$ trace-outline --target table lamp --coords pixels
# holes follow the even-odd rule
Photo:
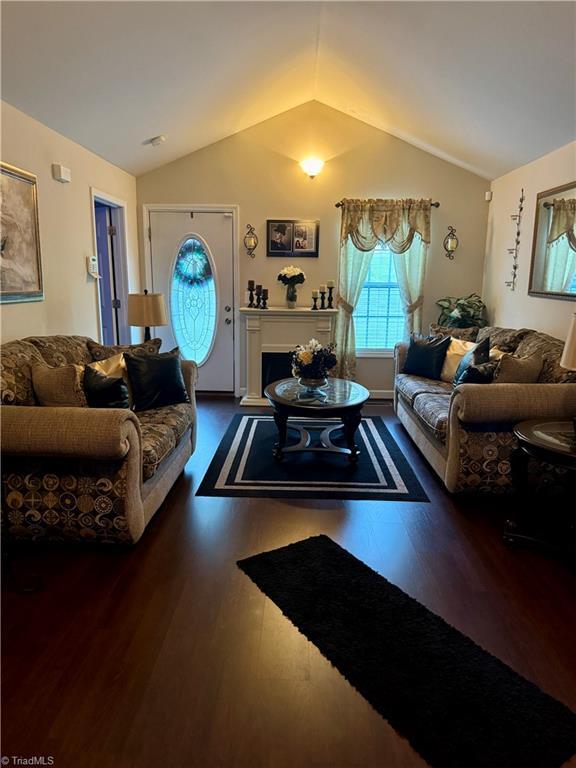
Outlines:
[[[566,341],[564,347],[563,353],[560,360],[560,366],[568,370],[576,371],[576,313],[574,313],[572,317],[571,323]],[[574,415],[572,420],[576,437],[576,415]]]
[[[128,294],[128,323],[133,326],[141,327],[145,327],[145,333],[144,340],[147,341],[151,339],[150,326],[162,326],[168,324],[166,309],[163,294],[159,293],[149,293],[146,289],[142,294]]]

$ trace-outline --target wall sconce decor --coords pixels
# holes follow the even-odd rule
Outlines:
[[[310,157],[305,159],[300,162],[300,166],[305,173],[312,179],[316,177],[322,170],[324,165],[324,161],[318,158],[314,157]]]
[[[445,256],[451,260],[455,259],[454,258],[454,253],[457,248],[459,244],[459,240],[456,236],[456,231],[454,227],[448,225],[448,233],[445,237],[443,242],[443,246],[445,250]]]
[[[251,258],[255,258],[254,252],[256,249],[259,241],[255,231],[252,225],[248,224],[247,227],[247,231],[244,237],[243,242],[246,249],[247,255]]]

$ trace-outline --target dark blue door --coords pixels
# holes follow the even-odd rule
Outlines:
[[[114,307],[116,297],[115,292],[113,268],[113,255],[111,251],[110,224],[110,210],[108,206],[95,201],[95,215],[98,265],[100,277],[99,283],[100,309],[102,332],[102,340],[104,344],[116,344],[118,339],[116,311]]]

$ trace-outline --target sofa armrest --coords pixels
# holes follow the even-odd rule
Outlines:
[[[182,360],[181,365],[182,373],[189,398],[191,402],[195,402],[195,387],[197,382],[198,372],[197,364],[193,361],[187,360]]]
[[[508,422],[517,422],[530,419],[567,419],[576,415],[576,384],[464,384],[455,388],[451,403],[451,410],[462,423]]]
[[[395,376],[402,373],[407,355],[409,344],[405,342],[397,342],[394,348],[394,372]]]
[[[2,452],[11,455],[24,455],[100,459],[123,459],[129,452],[131,445],[140,441],[140,427],[136,416],[129,409],[102,409],[71,407],[54,408],[48,407],[1,406],[1,432],[0,443]]]

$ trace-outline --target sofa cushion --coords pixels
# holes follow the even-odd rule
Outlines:
[[[563,341],[543,333],[533,331],[523,339],[516,350],[516,354],[520,357],[528,357],[539,356],[544,360],[538,381],[542,383],[567,383],[576,382],[576,372],[564,369],[559,365],[564,346]]]
[[[55,367],[74,363],[81,364],[92,362],[92,358],[88,348],[88,343],[92,341],[89,337],[72,335],[55,335],[53,336],[27,337],[24,341],[30,342],[38,349],[44,361],[48,366]]]
[[[530,357],[522,357],[506,354],[500,360],[494,376],[494,381],[500,384],[506,383],[533,384],[537,382],[541,371],[543,362],[542,357],[538,355],[534,355]]]
[[[44,361],[38,349],[28,341],[16,340],[0,345],[0,395],[2,404],[29,406],[37,405],[32,385],[31,366],[35,364],[42,364]]]
[[[524,328],[520,329],[515,329],[487,326],[479,330],[476,341],[480,342],[489,336],[491,346],[496,347],[503,352],[512,353],[516,353],[517,348],[524,337],[534,332],[529,329]]]
[[[103,345],[89,339],[88,348],[92,358],[87,362],[105,360],[120,353],[145,354],[157,354],[161,346],[161,339],[158,338],[132,345]]]
[[[52,367],[42,364],[32,366],[32,381],[36,398],[41,406],[50,407],[87,407],[87,402],[83,387],[84,366],[76,364]]]
[[[429,339],[416,338],[412,336],[410,341],[403,368],[403,372],[436,380],[440,379],[440,375],[448,347],[450,346],[451,341],[451,337],[436,337]]]
[[[460,327],[444,326],[435,323],[430,323],[430,335],[435,335],[450,336],[453,338],[461,339],[467,341],[476,341],[480,329],[476,326],[459,328]]]
[[[434,394],[424,393],[416,396],[413,407],[415,412],[428,430],[433,434],[435,438],[445,444],[446,440],[449,410],[451,397],[451,393],[441,394]]]
[[[186,431],[192,426],[193,412],[193,406],[187,402],[163,407],[151,410],[138,412],[137,416],[141,426],[142,440],[143,476],[144,481],[153,477],[161,463],[171,454]]]
[[[412,406],[417,395],[426,393],[431,394],[450,394],[452,391],[452,384],[450,383],[425,378],[408,374],[400,374],[396,376],[395,385],[397,389],[408,402]]]

